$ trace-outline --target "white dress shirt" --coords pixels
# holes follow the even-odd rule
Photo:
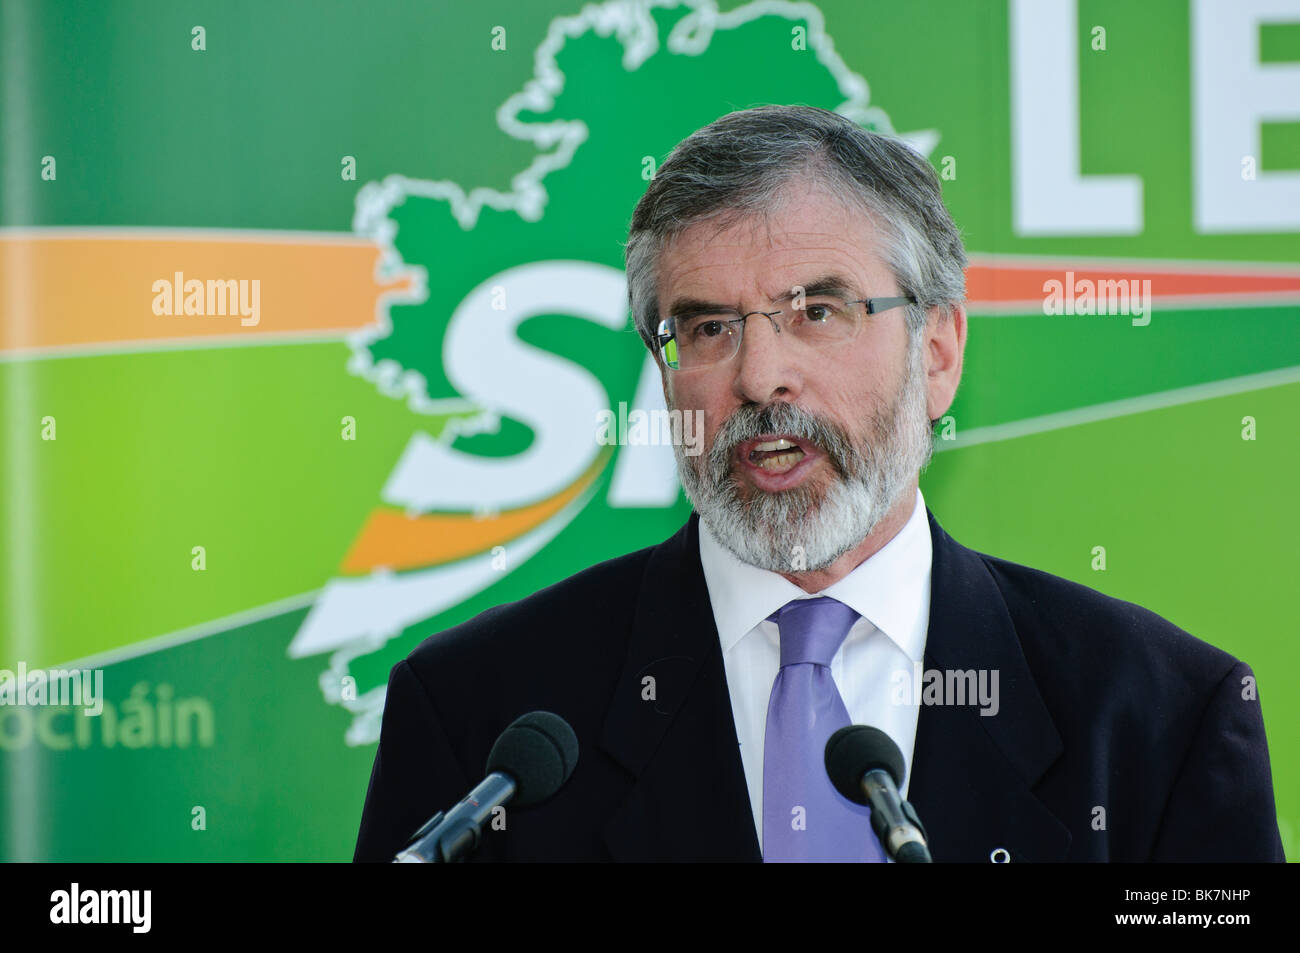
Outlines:
[[[912,697],[913,666],[922,662],[929,619],[932,549],[924,500],[918,488],[914,510],[906,524],[887,544],[840,580],[818,594],[807,593],[778,574],[746,564],[719,543],[701,520],[699,525],[701,561],[719,637],[744,770],[761,850],[764,742],[769,698],[780,664],[779,630],[767,617],[791,600],[829,596],[849,606],[860,615],[832,660],[830,670],[852,722],[881,728],[897,743],[904,758],[905,774],[900,793],[907,796],[919,708]]]

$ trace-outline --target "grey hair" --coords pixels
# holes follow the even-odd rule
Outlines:
[[[712,218],[719,230],[753,215],[764,219],[780,206],[784,187],[796,178],[807,177],[847,207],[865,212],[882,236],[882,255],[902,294],[916,297],[918,304],[907,307],[908,336],[915,340],[934,306],[950,310],[964,303],[966,256],[959,233],[943,203],[939,179],[927,160],[900,140],[866,130],[844,116],[817,107],[769,105],[729,113],[683,139],[660,166],[633,213],[625,255],[629,300],[636,327],[646,346],[654,350],[653,331],[658,322],[658,261],[665,247],[689,227]]]

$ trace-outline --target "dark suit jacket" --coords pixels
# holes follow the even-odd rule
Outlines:
[[[1245,689],[1250,667],[1137,605],[1114,599],[1067,580],[970,550],[948,536],[927,510],[933,545],[932,592],[924,668],[1000,671],[1000,711],[984,717],[977,706],[925,706],[920,709],[908,794],[927,828],[935,861],[987,862],[999,846],[1014,861],[1283,861],[1260,703]],[[426,640],[393,668],[355,853],[357,861],[389,861],[426,819],[458,802],[481,778],[493,740],[520,714],[539,709],[558,713],[573,726],[581,748],[577,766],[566,786],[546,803],[507,811],[505,830],[488,832],[475,860],[761,861],[718,640],[699,556],[695,514],[667,542],[593,566],[518,602],[502,605]],[[654,675],[657,698],[643,701],[643,677]]]

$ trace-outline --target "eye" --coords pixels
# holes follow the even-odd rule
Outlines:
[[[693,340],[714,338],[720,335],[727,333],[728,329],[725,321],[713,318],[698,317],[693,319],[681,329],[688,338]]]
[[[824,323],[830,320],[837,311],[833,306],[826,304],[807,304],[804,308],[801,313],[803,317],[813,323]]]

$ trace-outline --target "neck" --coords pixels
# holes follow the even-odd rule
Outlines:
[[[843,578],[881,549],[899,533],[910,517],[916,504],[916,482],[912,482],[891,509],[862,542],[823,569],[794,572],[779,572],[782,576],[810,594],[818,593]]]

